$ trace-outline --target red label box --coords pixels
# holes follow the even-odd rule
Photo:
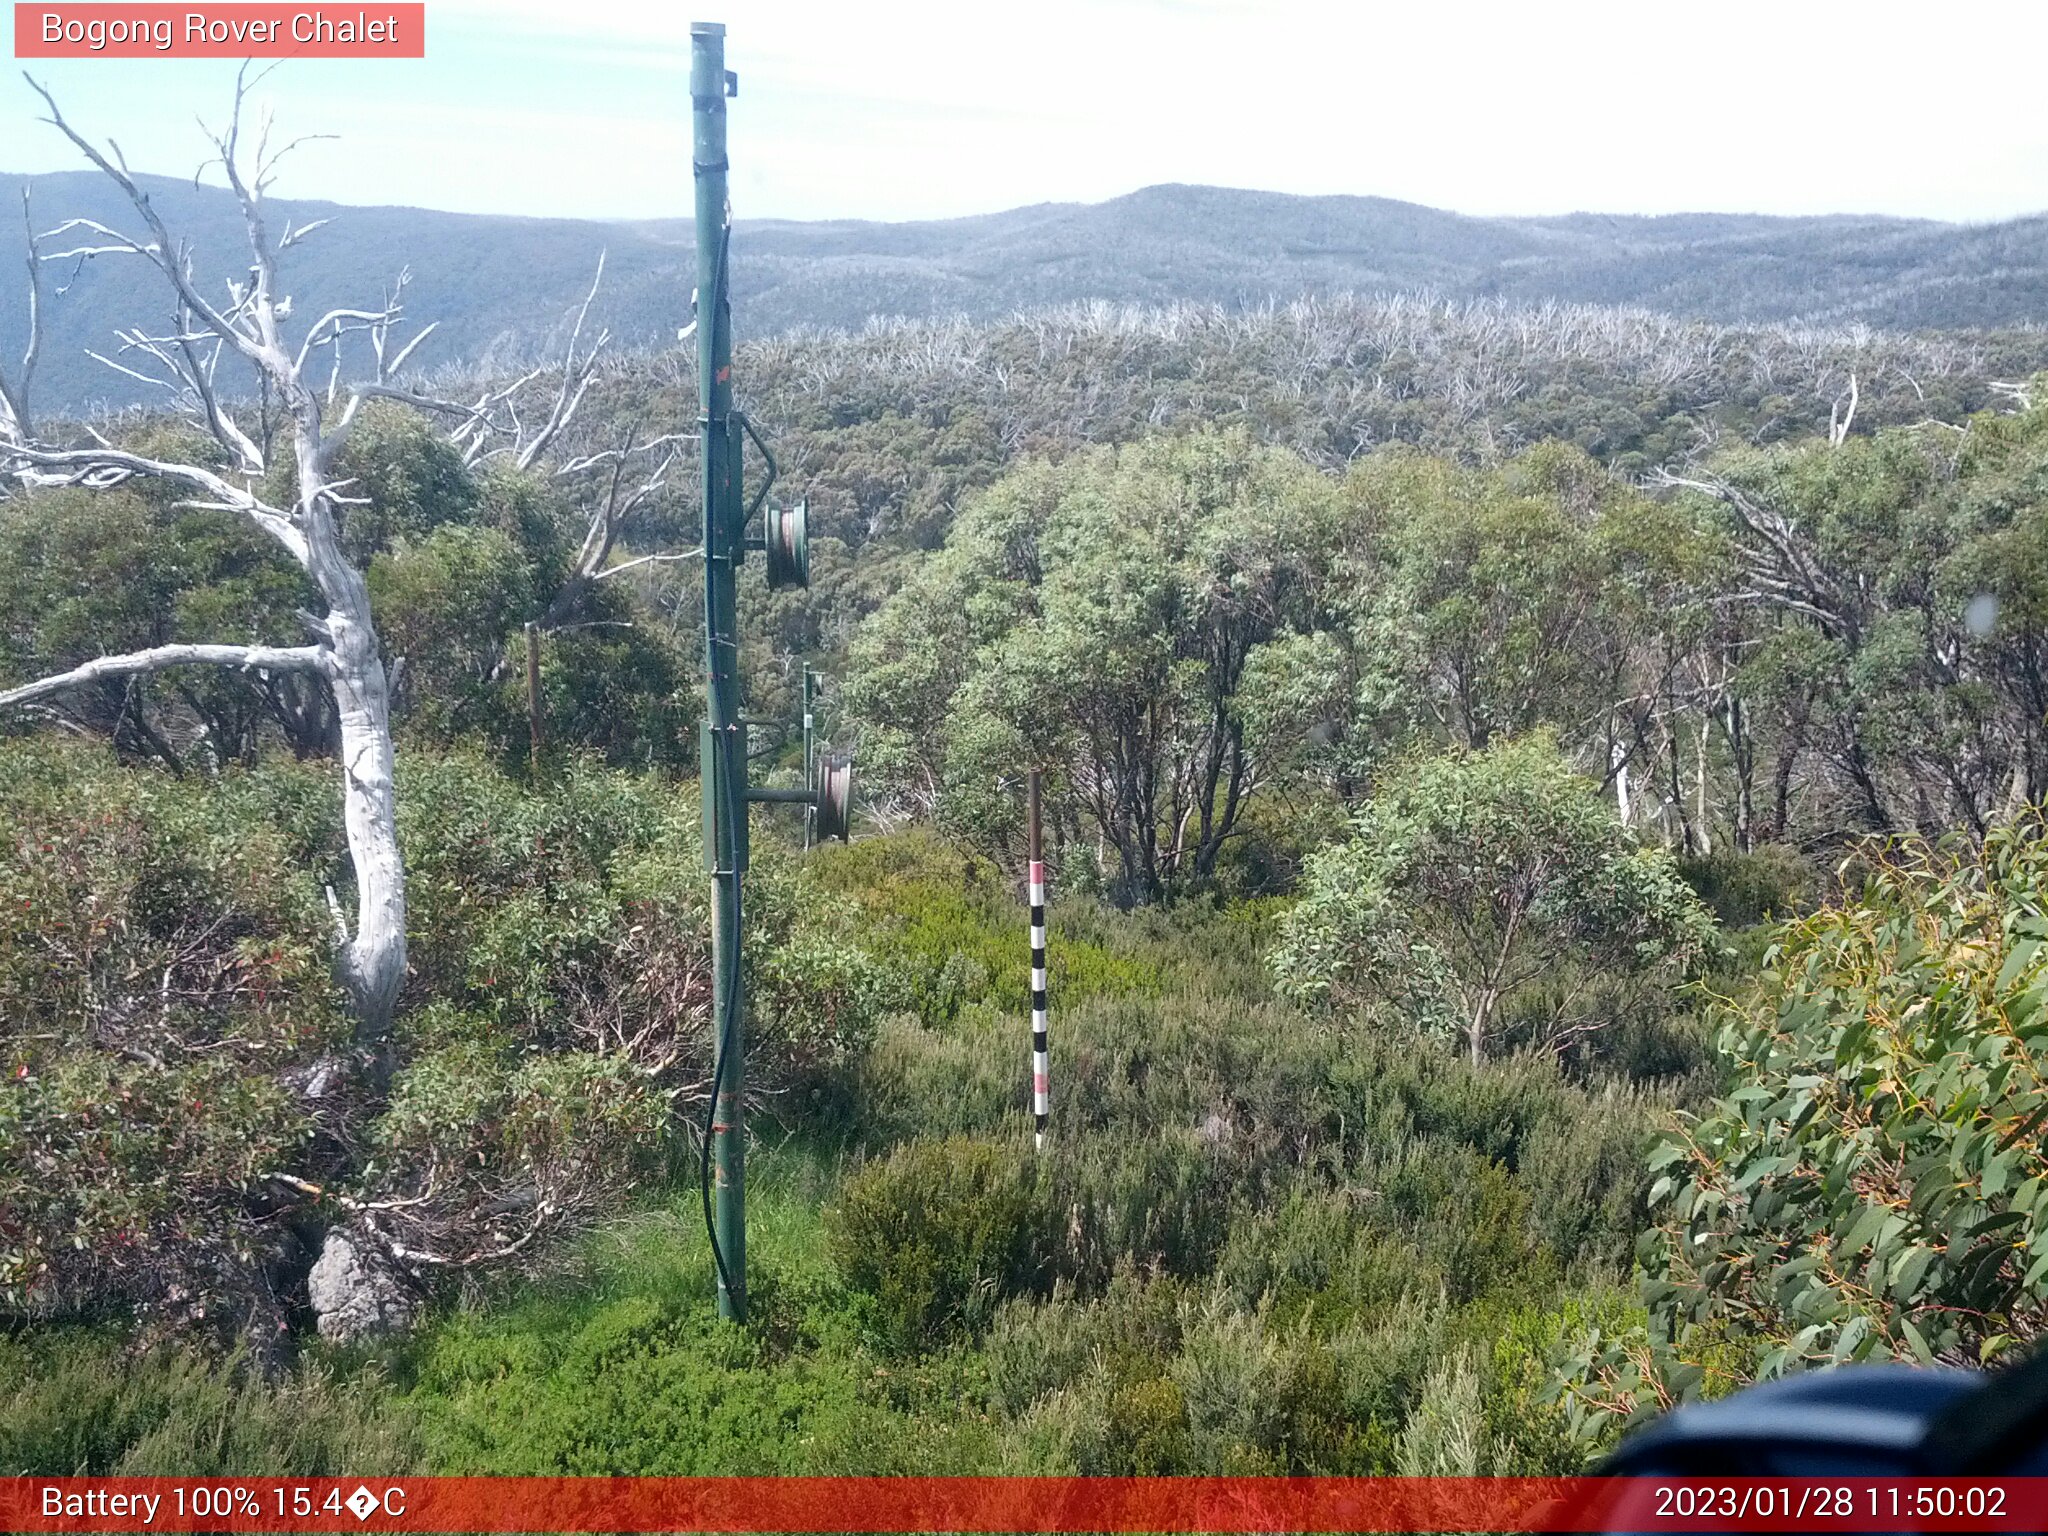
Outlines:
[[[14,4],[14,51],[17,58],[321,57],[424,58],[425,43],[425,3],[388,3],[384,0],[353,4],[202,3],[197,5],[101,3],[19,3]]]

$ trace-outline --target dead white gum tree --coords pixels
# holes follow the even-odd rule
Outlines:
[[[142,227],[132,235],[91,219],[71,219],[29,239],[30,336],[13,378],[0,366],[0,485],[106,489],[142,476],[169,482],[193,493],[182,505],[236,512],[283,547],[308,574],[327,611],[301,614],[310,641],[294,646],[178,644],[107,657],[0,693],[0,709],[14,710],[99,679],[198,665],[310,674],[325,684],[336,708],[346,836],[354,872],[353,921],[331,890],[338,977],[352,1000],[360,1041],[374,1046],[386,1033],[407,968],[405,875],[396,828],[390,687],[363,574],[344,554],[340,534],[346,507],[364,504],[335,473],[336,458],[366,400],[402,401],[450,422],[449,437],[470,464],[502,453],[523,469],[532,466],[574,415],[607,337],[581,340],[596,284],[575,312],[551,405],[536,428],[521,424],[520,400],[527,386],[553,369],[538,368],[465,404],[422,393],[399,379],[433,324],[398,342],[406,275],[402,273],[378,308],[329,310],[288,342],[291,299],[279,286],[278,259],[326,220],[270,231],[263,198],[290,143],[272,153],[267,122],[245,145],[242,118],[251,81],[244,69],[226,131],[212,135],[219,167],[245,218],[251,266],[209,297],[195,274],[190,247],[173,235],[111,140],[105,154],[68,123],[48,90],[31,79],[57,129],[124,193]],[[54,442],[37,429],[28,398],[42,336],[44,268],[100,257],[144,260],[168,286],[175,323],[167,330],[118,331],[113,356],[92,355],[124,375],[165,391],[170,406],[203,428],[228,456],[225,470],[124,452],[87,425]],[[348,383],[340,354],[349,336],[368,344],[367,380]],[[266,502],[263,489],[272,467],[290,468],[291,502]],[[324,390],[307,382],[324,365]]]

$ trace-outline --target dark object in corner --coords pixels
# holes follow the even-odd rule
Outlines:
[[[1873,1365],[1810,1373],[1754,1386],[1724,1399],[1681,1407],[1626,1440],[1600,1470],[1604,1475],[1790,1477],[2048,1475],[2048,1350],[2021,1365],[1990,1374],[1899,1365]]]

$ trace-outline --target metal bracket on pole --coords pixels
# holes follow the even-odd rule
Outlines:
[[[736,411],[732,414],[741,426],[745,434],[755,445],[766,465],[766,474],[761,485],[747,506],[742,523],[750,523],[765,501],[778,475],[778,465],[771,451],[750,420],[743,412]]]

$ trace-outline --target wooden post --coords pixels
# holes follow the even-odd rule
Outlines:
[[[816,675],[809,666],[804,666],[802,677],[803,784],[814,793],[818,787],[814,746],[814,706]],[[803,847],[807,852],[815,845],[817,829],[817,807],[814,799],[805,805]]]
[[[539,632],[537,623],[530,621],[525,624],[525,658],[526,700],[530,732],[530,769],[536,777],[540,774],[544,739],[539,687]]]

